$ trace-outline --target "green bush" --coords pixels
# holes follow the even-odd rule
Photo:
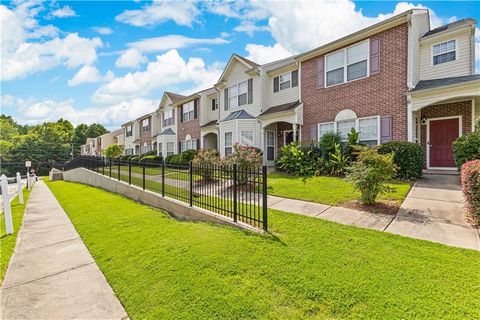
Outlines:
[[[377,197],[380,193],[390,191],[386,183],[392,180],[396,173],[396,167],[393,161],[393,153],[389,154],[379,154],[376,148],[365,148],[359,152],[357,161],[355,162],[348,168],[349,172],[347,179],[353,186],[356,190],[360,191],[361,195],[360,203],[369,205],[375,203]]]
[[[295,142],[293,142],[288,145],[282,146],[280,154],[276,161],[276,166],[278,170],[294,175],[305,176],[311,176],[315,173],[316,169],[316,160],[314,156],[312,150],[304,150]]]
[[[169,154],[171,155],[167,155],[164,160],[165,162],[165,164],[170,164],[171,159],[176,155],[172,154]]]
[[[423,152],[421,146],[415,143],[403,141],[392,141],[381,145],[377,151],[381,154],[387,154],[394,153],[393,160],[398,169],[397,171],[396,178],[403,179],[416,179],[421,178],[423,166]]]
[[[250,173],[256,169],[258,170],[262,166],[263,160],[263,155],[261,151],[257,148],[249,146],[242,146],[236,142],[233,146],[234,150],[233,154],[225,158],[223,162],[226,165],[237,163],[238,172],[237,179],[239,184],[244,184],[251,180],[251,179],[256,177],[251,177]]]
[[[132,156],[130,159],[131,162],[138,162],[140,160],[141,156],[137,155],[136,156]]]
[[[333,153],[328,154],[328,157],[324,157],[318,158],[318,164],[317,168],[316,175],[328,175],[341,176],[345,175],[348,166],[350,162],[349,157],[344,153],[340,144],[335,144],[335,149]]]
[[[139,162],[152,163],[161,164],[163,161],[163,157],[161,156],[153,155],[149,155],[147,156],[142,156]]]
[[[181,154],[176,154],[171,157],[169,162],[168,163],[168,164],[173,165],[182,165],[182,163]]]
[[[474,160],[480,159],[480,130],[473,131],[473,133],[460,137],[454,142],[452,147],[453,151],[454,159],[458,169],[460,170],[463,164],[469,161]]]
[[[197,152],[196,150],[190,149],[188,150],[186,150],[181,153],[181,164],[184,165],[188,165],[194,158]]]
[[[209,181],[213,180],[214,166],[220,164],[220,159],[217,150],[199,150],[195,155],[192,161],[192,164],[195,168],[195,173],[199,174],[205,181]]]
[[[462,189],[466,200],[467,205],[467,209],[470,214],[480,220],[480,160],[473,160],[466,163],[462,165],[461,174]]]
[[[319,146],[321,151],[322,156],[327,160],[329,160],[330,153],[331,154],[335,152],[335,147],[337,144],[341,144],[341,135],[337,133],[329,132],[330,133],[325,133],[321,138],[319,142]]]
[[[111,144],[113,145],[110,145],[101,152],[108,158],[116,158],[120,157],[123,153],[123,147],[119,145],[115,144]]]

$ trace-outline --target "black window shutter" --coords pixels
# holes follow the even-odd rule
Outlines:
[[[296,71],[292,71],[292,87],[297,87],[298,85],[298,70],[294,70]]]
[[[273,90],[274,93],[279,91],[279,77],[275,77],[273,80],[273,85],[274,83]]]
[[[183,105],[181,105],[180,109],[179,107],[180,115],[180,121],[182,124],[183,120]]]
[[[225,88],[224,91],[224,110],[228,110],[229,109],[228,106],[228,88]]]
[[[215,106],[216,102],[215,99],[212,99],[211,101],[211,105],[212,111],[215,110]]]
[[[249,79],[248,82],[248,104],[252,104],[253,102],[253,79]]]
[[[195,99],[194,102],[194,119],[197,119],[198,107],[198,101],[199,103],[198,99]]]

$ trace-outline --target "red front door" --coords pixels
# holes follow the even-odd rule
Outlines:
[[[459,121],[458,117],[453,119],[435,120],[430,121],[429,154],[429,162],[430,167],[455,167],[455,163],[453,157],[452,144],[459,136]]]

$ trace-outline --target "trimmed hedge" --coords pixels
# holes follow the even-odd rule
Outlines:
[[[461,176],[462,188],[467,204],[467,209],[469,213],[478,218],[480,218],[480,160],[473,160],[463,164],[461,170]]]
[[[152,155],[147,155],[142,157],[139,162],[143,162],[162,163],[163,159],[163,157],[162,156]]]
[[[169,161],[168,164],[173,165],[181,165],[182,163],[182,161],[181,154],[176,154],[172,156]]]
[[[476,130],[476,131],[472,133],[465,136],[460,137],[453,143],[452,147],[454,159],[458,169],[461,169],[463,164],[469,161],[474,160],[480,159],[480,130]]]
[[[409,180],[412,179],[417,179],[422,176],[423,162],[423,152],[421,146],[415,143],[403,141],[393,141],[381,145],[377,151],[381,154],[393,153],[394,155],[393,160],[395,165],[398,165],[396,178]]]
[[[194,158],[197,153],[197,151],[192,149],[188,149],[190,150],[186,150],[181,153],[181,164],[186,165],[188,165]]]
[[[170,164],[171,160],[171,159],[176,155],[172,154],[170,156],[169,154],[166,158],[165,156],[165,164]]]

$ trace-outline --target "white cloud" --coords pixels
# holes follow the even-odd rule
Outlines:
[[[245,49],[248,53],[247,59],[251,60],[257,63],[262,64],[285,58],[293,54],[287,50],[281,45],[277,43],[272,46],[268,46],[253,44],[247,44]]]
[[[20,99],[12,96],[4,95],[1,98],[3,107],[7,102],[10,107],[15,107],[20,116],[15,118],[19,123],[32,124],[38,124],[47,121],[56,121],[60,118],[66,119],[70,121],[75,125],[82,123],[100,123],[111,129],[119,128],[122,124],[132,119],[138,118],[142,115],[153,111],[156,109],[158,102],[150,99],[145,99],[139,98],[121,102],[103,107],[95,107],[79,108],[75,107],[73,98],[61,101],[57,101],[53,99],[46,99],[39,101],[33,98],[25,99]]]
[[[76,15],[75,11],[69,6],[67,5],[63,7],[55,10],[50,13],[49,16],[57,18],[63,18],[76,16]]]
[[[103,46],[100,38],[84,38],[75,33],[70,33],[62,38],[58,37],[59,31],[55,26],[40,26],[35,18],[42,8],[37,4],[30,2],[24,2],[18,4],[15,8],[10,9],[0,4],[1,36],[0,46],[1,50],[1,80],[11,80],[25,77],[28,75],[47,70],[57,66],[63,65],[70,68],[85,65],[90,65],[97,59],[96,48]],[[27,41],[33,38],[40,39],[40,41],[32,42]]]
[[[102,35],[109,35],[113,33],[113,30],[111,28],[105,27],[92,27],[92,30]]]
[[[120,68],[137,68],[142,64],[147,62],[147,58],[140,52],[136,49],[132,48],[133,49],[129,49],[121,54],[119,58],[116,60],[115,65]]]
[[[255,32],[264,31],[268,31],[270,27],[266,26],[257,26],[254,22],[250,21],[242,21],[240,25],[236,26],[233,30],[239,32],[244,32],[251,37],[253,36]]]
[[[102,76],[97,68],[93,66],[85,65],[75,74],[73,78],[68,81],[68,86],[77,86],[81,84],[88,83],[98,83],[103,81],[107,82],[113,80],[115,76],[112,71],[108,70],[104,77]]]
[[[172,86],[189,84],[192,92],[212,86],[218,79],[222,70],[222,66],[215,64],[207,67],[202,59],[195,57],[191,57],[187,60],[183,59],[176,50],[170,50],[162,55],[158,55],[155,61],[148,63],[145,71],[139,71],[132,73],[128,73],[122,77],[118,77],[107,83],[99,88],[92,97],[92,101],[96,103],[115,103],[122,100],[129,100],[134,98],[145,97],[154,91],[158,91]]]
[[[166,51],[172,49],[179,49],[195,45],[218,44],[225,44],[230,42],[223,38],[208,38],[204,39],[200,38],[190,38],[185,36],[179,35],[168,35],[164,36],[152,38],[148,38],[133,42],[127,43],[128,47],[136,49],[141,52],[148,53],[162,51]]]
[[[172,20],[179,25],[191,26],[193,22],[195,22],[200,12],[196,5],[196,2],[192,1],[166,1],[154,0],[152,4],[145,4],[141,9],[135,10],[127,10],[115,17],[117,21],[139,27],[151,26]]]

